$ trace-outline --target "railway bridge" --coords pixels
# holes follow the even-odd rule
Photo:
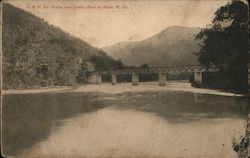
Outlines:
[[[88,83],[92,83],[101,84],[102,82],[102,75],[111,75],[111,81],[114,86],[117,82],[117,75],[122,75],[131,74],[132,76],[132,85],[138,85],[139,83],[139,75],[142,74],[159,74],[159,85],[163,87],[166,83],[166,79],[167,73],[173,73],[190,72],[194,73],[194,82],[198,85],[202,83],[202,73],[205,72],[217,72],[221,70],[223,70],[224,66],[212,65],[208,67],[207,67],[203,65],[184,65],[182,66],[174,66],[160,67],[140,68],[123,69],[119,70],[99,71],[92,71],[87,73],[87,81]]]

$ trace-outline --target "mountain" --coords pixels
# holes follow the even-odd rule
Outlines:
[[[113,57],[117,59],[121,59],[125,64],[139,66],[145,63],[151,66],[157,66],[178,65],[197,64],[197,57],[192,52],[197,52],[200,48],[197,43],[195,39],[196,34],[201,30],[198,28],[193,28],[176,26],[172,26],[167,28],[159,33],[153,36],[142,41],[136,42],[121,42],[114,45],[102,48],[106,52]]]
[[[77,83],[77,76],[82,69],[80,61],[91,63],[97,70],[105,70],[118,65],[123,64],[119,61],[114,60],[103,51],[103,50],[95,48],[86,42],[78,38],[74,37],[57,27],[50,25],[42,19],[30,13],[6,3],[3,3],[3,79],[3,88],[11,88],[41,86],[41,82],[45,80],[47,85],[53,86],[56,85],[73,85]]]

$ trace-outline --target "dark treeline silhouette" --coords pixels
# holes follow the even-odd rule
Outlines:
[[[249,61],[248,54],[248,8],[247,4],[242,1],[234,0],[221,7],[215,12],[215,16],[213,20],[213,24],[211,28],[207,28],[202,30],[196,37],[197,40],[201,41],[201,50],[197,54],[199,62],[203,64],[208,66],[212,64],[219,65],[224,65],[228,67],[223,71],[215,73],[203,73],[203,86],[207,87],[216,88],[241,92],[247,92],[248,87],[247,66]]]

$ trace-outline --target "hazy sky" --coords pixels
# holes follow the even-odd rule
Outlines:
[[[114,44],[123,41],[135,41],[142,40],[155,34],[172,25],[176,25],[192,27],[205,27],[206,25],[211,23],[215,11],[222,5],[226,4],[229,0],[179,0],[151,1],[79,1],[81,0],[73,1],[54,1],[22,1],[8,1],[12,4],[28,11],[42,18],[51,24],[57,26],[75,36],[80,38],[94,46],[98,47],[102,47]]]

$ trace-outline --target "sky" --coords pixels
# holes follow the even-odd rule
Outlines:
[[[50,24],[60,27],[63,30],[89,43],[93,46],[100,48],[112,45],[119,42],[130,42],[143,40],[156,34],[168,27],[174,25],[190,27],[205,27],[211,23],[214,16],[214,12],[221,6],[227,3],[229,0],[173,0],[129,1],[97,1],[65,0],[61,1],[57,0],[39,1],[10,0],[9,3],[32,13],[42,18]]]

